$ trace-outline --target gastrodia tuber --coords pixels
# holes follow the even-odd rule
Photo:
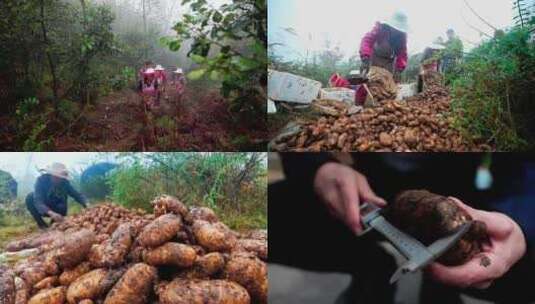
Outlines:
[[[104,304],[141,304],[146,303],[155,280],[157,276],[157,269],[144,263],[139,263],[130,267],[126,272],[110,291],[104,300]]]
[[[220,222],[212,223],[206,221],[200,220],[196,220],[193,225],[192,229],[195,237],[199,245],[200,245],[208,251],[210,252],[219,251],[227,252],[231,250],[237,244],[237,239],[233,232],[224,224]]]
[[[14,272],[4,266],[0,265],[0,304],[14,304],[16,295],[15,276]]]
[[[168,195],[161,195],[153,200],[151,203],[153,207],[154,213],[157,217],[167,213],[173,213],[181,216],[184,218],[187,216],[189,211],[185,204],[180,201],[175,197]]]
[[[138,243],[143,246],[148,247],[155,247],[159,246],[172,239],[177,233],[181,229],[182,224],[180,216],[172,214],[166,214],[159,217],[149,224],[143,228],[137,239]]]
[[[128,254],[133,242],[134,233],[134,229],[130,223],[123,223],[113,233],[110,239],[106,240],[102,244],[94,245],[91,249],[89,256],[89,260],[92,266],[97,268],[100,267],[113,267],[118,266],[124,263],[126,255]]]
[[[80,301],[86,299],[96,299],[104,294],[108,291],[124,272],[123,270],[116,270],[96,269],[83,275],[77,279],[68,287],[67,294],[67,300],[69,304],[76,304]]]
[[[35,295],[29,299],[28,304],[61,304],[65,303],[65,289],[67,288],[63,287],[58,287],[50,289],[46,289],[39,292]]]
[[[233,281],[245,287],[252,299],[256,303],[267,303],[268,281],[266,264],[257,258],[254,254],[241,252],[232,255],[230,259],[227,263],[224,270],[224,278],[228,280]]]
[[[146,263],[150,265],[157,266],[167,265],[170,266],[176,266],[184,268],[191,267],[194,263],[197,257],[196,251],[190,246],[178,243],[168,242],[163,245],[147,251],[143,254],[143,258]]]
[[[168,284],[164,284],[157,289],[157,293],[161,304],[249,304],[251,300],[249,295],[243,287],[233,282],[218,280],[192,280],[176,279]]]
[[[463,209],[458,206],[452,199],[423,190],[409,190],[399,194],[389,208],[388,215],[394,225],[418,239],[423,243],[427,245],[456,231],[460,226],[469,221],[473,221],[471,228],[457,243],[438,259],[439,262],[450,266],[463,264],[482,251],[482,246],[488,239],[487,229],[485,223],[475,220]]]

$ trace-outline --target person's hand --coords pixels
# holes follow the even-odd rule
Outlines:
[[[366,202],[373,203],[381,207],[386,206],[386,201],[375,194],[370,187],[365,176],[347,166],[337,163],[327,163],[320,167],[316,174],[314,181],[314,187],[316,192],[327,207],[331,215],[345,223],[351,230],[357,234],[361,232],[362,228],[360,220],[360,203]]]
[[[455,198],[451,198],[462,208],[468,212],[474,219],[486,223],[490,243],[483,246],[483,252],[477,255],[472,259],[463,265],[450,267],[437,263],[431,264],[428,268],[429,274],[436,280],[442,283],[463,288],[472,287],[480,289],[486,289],[497,279],[506,273],[526,252],[526,242],[523,234],[519,226],[510,218],[503,214],[495,212],[488,212],[474,209],[464,204],[459,200]]]
[[[364,76],[369,72],[370,66],[370,58],[367,58],[365,57],[361,59],[360,73]]]
[[[64,218],[63,217],[63,216],[53,211],[48,211],[48,213],[47,213],[54,222],[62,222]]]

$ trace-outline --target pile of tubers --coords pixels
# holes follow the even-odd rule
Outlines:
[[[203,207],[189,208],[175,197],[164,195],[153,200],[154,214],[147,214],[141,211],[133,211],[110,204],[99,205],[85,210],[80,214],[68,217],[62,222],[54,225],[52,230],[9,244],[6,249],[13,251],[28,248],[38,248],[37,254],[10,267],[0,265],[0,304],[142,304],[146,303],[173,304],[189,303],[194,304],[267,303],[268,282],[266,261],[267,257],[267,230],[258,230],[241,233],[233,231],[220,221],[211,209]]]
[[[337,117],[322,117],[316,120],[303,124],[299,132],[278,138],[270,149],[275,151],[308,152],[333,151],[384,152],[440,152],[487,151],[492,149],[489,145],[479,144],[468,138],[452,127],[454,121],[450,109],[450,99],[446,88],[440,85],[432,84],[428,90],[405,101],[385,100],[378,107],[366,109],[356,114]]]

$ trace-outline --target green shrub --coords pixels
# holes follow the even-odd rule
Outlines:
[[[453,107],[456,114],[456,122],[458,126],[476,137],[487,139],[496,146],[498,150],[506,151],[524,149],[534,144],[535,107],[533,102],[535,95],[533,88],[535,76],[535,47],[528,42],[530,37],[529,31],[521,29],[514,29],[504,35],[484,43],[470,53],[463,64],[459,66],[460,72],[455,74],[452,87],[453,99]]]
[[[149,154],[126,154],[127,162],[115,170],[109,177],[109,182],[112,189],[112,200],[129,208],[140,208],[151,211],[150,201],[155,197],[164,193],[176,196],[189,206],[207,206],[213,209],[233,227],[237,229],[254,228],[267,228],[267,169],[265,163],[265,153],[151,153]]]

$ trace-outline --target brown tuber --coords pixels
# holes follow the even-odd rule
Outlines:
[[[143,255],[143,259],[147,264],[155,266],[161,266],[165,265],[172,266],[177,266],[183,268],[191,267],[194,263],[197,257],[196,251],[190,246],[178,243],[168,242],[163,245],[145,252]]]
[[[183,218],[187,216],[189,211],[185,204],[184,204],[175,197],[168,195],[163,195],[154,199],[151,203],[154,209],[154,213],[157,217],[167,213],[171,213],[179,215]]]
[[[166,214],[159,217],[151,223],[144,227],[137,239],[140,245],[146,247],[156,247],[161,245],[170,240],[175,236],[182,226],[181,219],[179,216],[172,214]]]
[[[144,263],[138,263],[129,268],[108,294],[105,299],[104,304],[141,304],[146,303],[154,282],[157,276],[157,269]]]
[[[243,251],[255,253],[257,257],[265,261],[267,261],[268,255],[268,246],[267,242],[263,240],[251,239],[239,239],[236,247],[238,251]]]
[[[235,246],[237,242],[237,238],[229,228],[221,222],[213,223],[201,220],[196,220],[193,224],[192,230],[195,237],[198,243],[209,252],[220,251],[226,252],[231,250]]]
[[[114,267],[123,264],[133,242],[134,229],[130,223],[123,223],[114,232],[110,238],[101,244],[92,247],[89,257],[90,262],[93,267]]]
[[[91,266],[89,262],[84,262],[71,269],[66,269],[59,277],[59,281],[60,285],[67,286],[71,284],[73,282],[78,278],[91,270]]]
[[[205,255],[197,259],[195,263],[197,269],[198,269],[204,274],[208,276],[212,276],[220,272],[224,268],[225,264],[225,260],[222,254],[217,252],[213,252]]]
[[[0,265],[0,304],[15,304],[16,292],[15,279],[15,275],[13,271],[4,266]]]
[[[191,280],[175,279],[170,283],[159,287],[157,291],[160,300],[160,304],[250,304],[250,297],[246,290],[241,286],[233,282],[218,280]]]
[[[104,294],[108,291],[124,272],[121,270],[114,270],[96,269],[87,273],[77,279],[68,287],[67,294],[67,300],[69,304],[75,304],[84,299],[96,299]]]
[[[15,298],[15,304],[26,304],[29,298],[30,293],[28,287],[26,283],[22,278],[16,277],[15,280],[16,293]]]
[[[42,280],[35,284],[33,288],[34,290],[49,289],[58,285],[58,277],[56,276],[50,276]]]
[[[260,303],[267,303],[268,282],[267,273],[267,265],[252,254],[248,253],[237,253],[232,255],[229,261],[228,261],[224,270],[224,277],[229,280],[237,283],[245,287],[255,302]]]
[[[61,269],[66,269],[71,268],[77,265],[85,259],[91,250],[91,246],[95,243],[95,233],[87,229],[84,229],[70,234],[65,237],[65,240],[63,245],[47,253],[46,262],[54,263]]]
[[[219,221],[216,214],[215,213],[212,209],[205,207],[195,207],[190,210],[188,216],[186,217],[186,221],[191,224],[193,224],[193,222],[197,220],[201,220],[206,221],[212,223],[217,222]]]
[[[65,303],[65,287],[57,287],[55,288],[43,290],[38,293],[31,298],[28,302],[28,304],[61,304]]]
[[[473,219],[465,210],[461,208],[452,200],[446,197],[429,192],[425,190],[409,190],[399,194],[389,208],[388,215],[394,225],[405,231],[427,245],[456,231],[460,226],[469,221],[473,221],[471,228],[457,243],[437,260],[446,265],[454,266],[463,264],[482,251],[483,243],[487,241],[488,237],[485,223]]]

